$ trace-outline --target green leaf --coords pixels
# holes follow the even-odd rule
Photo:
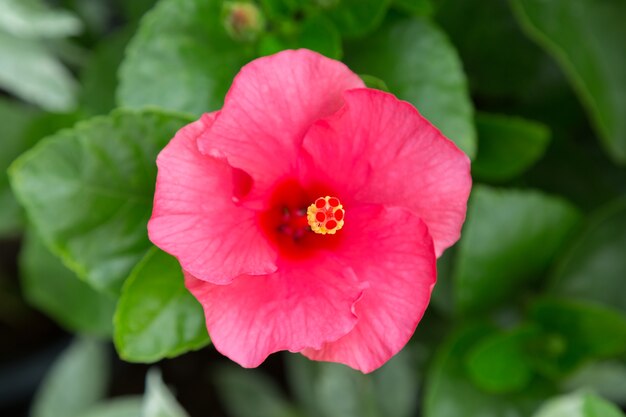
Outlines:
[[[0,123],[5,131],[0,137],[2,144],[2,152],[0,152],[0,237],[17,235],[22,232],[25,226],[23,209],[17,201],[9,185],[8,169],[11,163],[21,154],[38,142],[41,138],[53,133],[61,128],[71,126],[77,119],[76,114],[64,114],[42,113],[28,106],[23,105],[16,101],[0,100]]]
[[[601,398],[594,395],[588,394],[585,398],[583,406],[584,414],[587,417],[624,417],[624,413],[615,405],[608,402]]]
[[[286,354],[285,361],[287,382],[291,392],[299,404],[300,408],[307,410],[307,414],[311,417],[318,417],[322,416],[316,395],[315,388],[316,379],[319,372],[318,363],[310,360],[302,355],[294,354]]]
[[[538,47],[524,35],[511,11],[507,1],[501,0],[437,0],[435,18],[445,31],[457,49],[463,63],[472,92],[489,97],[524,96],[529,93],[535,96],[542,93],[537,91],[534,83],[542,74],[546,57]],[[498,107],[502,107],[499,101]]]
[[[43,311],[71,331],[107,336],[112,334],[112,323],[116,300],[110,296],[99,293],[77,277],[75,273],[66,268],[58,258],[52,255],[36,235],[33,230],[29,230],[26,235],[20,256],[21,283],[24,295],[30,304]]]
[[[119,354],[125,360],[135,362],[154,362],[166,357],[175,357],[187,351],[201,348],[209,343],[202,308],[185,287],[181,268],[176,259],[156,248],[152,248],[132,272],[123,289],[114,318],[115,328],[114,341]]]
[[[447,316],[452,316],[454,313],[455,304],[454,293],[455,292],[453,276],[454,260],[456,259],[456,255],[458,244],[446,250],[437,260],[437,282],[433,290],[431,298],[431,305],[439,311]]]
[[[596,213],[584,232],[577,240],[554,273],[551,291],[553,294],[593,301],[611,306],[626,312],[626,298],[623,293],[624,277],[626,277],[626,258],[623,253],[626,246],[626,200],[615,202]]]
[[[317,365],[319,369],[317,377],[315,381],[314,390],[322,416],[327,417],[341,416],[346,417],[377,417],[373,379],[341,364],[331,363],[321,363]]]
[[[141,417],[188,417],[188,415],[178,402],[174,396],[165,385],[160,373],[157,369],[153,368],[149,370],[146,379],[146,392],[142,410]]]
[[[328,15],[335,23],[344,37],[360,37],[373,30],[380,24],[384,17],[389,4],[389,0],[331,0],[326,2],[334,5],[329,7]],[[323,1],[318,2],[323,4]]]
[[[157,0],[135,0],[131,1],[123,0],[115,0],[121,6],[121,10],[126,18],[131,21],[139,21],[143,16],[147,12],[153,7]]]
[[[293,49],[304,48],[316,51],[328,57],[335,59],[340,59],[342,55],[342,46],[340,34],[337,29],[331,21],[322,15],[317,14],[307,18],[302,22],[296,25],[295,24],[287,25],[288,29],[282,31],[268,32],[261,35],[257,50],[258,54],[262,56],[270,55],[286,49]]]
[[[575,393],[555,398],[549,401],[536,412],[532,417],[624,417],[624,414],[614,405],[595,395],[587,393]]]
[[[543,332],[560,342],[535,347],[537,353],[532,356],[536,361],[536,366],[546,374],[559,376],[570,372],[584,362],[593,359],[615,356],[626,353],[626,316],[615,310],[599,305],[564,299],[540,299],[533,304],[529,313],[532,320],[542,328]]]
[[[79,112],[73,112],[69,113],[41,113],[37,115],[27,128],[24,133],[25,136],[23,140],[27,147],[31,148],[43,139],[56,133],[62,129],[69,128],[76,124],[84,116]]]
[[[417,15],[424,16],[430,16],[435,12],[435,7],[431,0],[392,0],[392,5],[397,8],[404,11]]]
[[[132,33],[130,30],[123,30],[117,32],[101,41],[93,51],[88,62],[81,73],[80,80],[82,87],[80,94],[80,99],[81,107],[85,109],[92,114],[105,114],[111,111],[115,106],[115,92],[118,82],[117,72],[124,56],[124,51]]]
[[[2,0],[0,3],[0,29],[19,37],[29,38],[46,37],[65,37],[79,34],[82,29],[82,23],[74,14],[68,11],[50,8],[47,2],[40,0]]]
[[[494,394],[483,391],[474,385],[467,375],[464,359],[476,344],[495,333],[492,327],[480,324],[473,324],[451,335],[450,340],[440,349],[430,370],[426,387],[423,408],[423,417],[483,417],[492,416],[527,417],[537,406],[541,401],[552,394],[553,390],[540,381],[535,382],[522,392],[507,394]]]
[[[410,354],[410,344],[393,357],[384,365],[372,374],[374,393],[374,397],[376,401],[379,416],[409,417],[416,415],[418,400],[417,394],[419,386],[418,381],[419,374],[416,371],[411,359]],[[364,379],[368,376],[362,376]]]
[[[454,273],[456,307],[461,312],[477,312],[486,310],[512,298],[522,286],[537,279],[545,270],[579,223],[580,215],[576,209],[564,200],[532,191],[500,190],[477,185],[473,190],[468,209],[468,213],[458,250]]]
[[[298,415],[293,407],[287,400],[273,380],[267,377],[260,370],[245,370],[231,366],[221,367],[215,375],[213,380],[216,385],[219,397],[226,410],[233,417],[294,417]]]
[[[102,343],[89,339],[76,339],[72,345],[63,353],[46,376],[36,395],[31,412],[31,417],[54,417],[65,416],[70,417],[75,416],[85,411],[91,406],[105,396],[107,388],[109,374],[108,351]]]
[[[367,88],[371,88],[376,89],[387,92],[389,92],[389,88],[384,81],[376,77],[366,74],[359,75],[359,76],[365,84]]]
[[[267,33],[261,35],[258,44],[257,51],[260,56],[264,56],[271,55],[286,49],[290,48],[289,44],[289,40],[283,38],[273,33]]]
[[[523,177],[524,183],[547,192],[556,193],[566,198],[584,211],[593,211],[612,201],[626,196],[626,167],[621,167],[613,164],[595,141],[591,140],[588,128],[575,127],[571,130],[567,127],[555,127],[553,140],[543,158],[530,170]],[[583,129],[582,137],[573,137],[571,133]],[[570,113],[569,120],[574,116]],[[584,119],[584,115],[579,116]]]
[[[626,120],[623,116],[626,111],[626,56],[623,52],[624,40],[626,36],[626,3],[622,0],[581,0],[573,2],[566,0],[512,0],[511,5],[527,34],[554,57],[569,78],[590,115],[605,146],[616,161],[626,164]]]
[[[550,132],[546,126],[540,123],[520,118],[491,114],[481,113],[476,115],[476,125],[478,133],[478,154],[472,165],[472,173],[474,177],[480,180],[496,182],[502,182],[510,180],[520,175],[542,157],[547,147],[550,137]]]
[[[28,144],[25,139],[25,132],[33,121],[37,114],[35,110],[18,102],[0,98],[0,124],[3,128],[0,138],[0,142],[2,145],[2,152],[0,152],[0,236],[17,234],[23,226],[23,217],[21,209],[14,197],[9,185],[8,176],[6,172],[11,162],[28,148]]]
[[[531,382],[534,373],[532,366],[525,353],[525,345],[528,340],[536,335],[537,331],[531,327],[521,327],[514,330],[493,335],[482,340],[470,351],[467,360],[468,373],[474,383],[486,391],[497,393],[501,393],[521,391]]]
[[[19,38],[13,35],[0,31],[0,56],[12,58],[0,60],[0,87],[26,101],[37,105],[47,110],[54,111],[65,111],[73,109],[76,105],[76,99],[77,85],[72,75],[51,52],[35,40]]]
[[[626,392],[623,387],[626,387],[626,363],[614,360],[612,361],[594,362],[582,367],[562,382],[563,391],[568,392],[582,390],[595,393],[613,402],[620,404],[626,404]]]
[[[62,131],[44,140],[13,163],[10,169],[10,177],[13,190],[46,244],[63,259],[64,263],[96,289],[117,293],[130,271],[151,246],[147,236],[146,227],[151,211],[156,173],[155,156],[173,136],[178,129],[190,121],[184,117],[153,111],[138,112],[118,111],[106,117],[98,117],[79,124],[72,129]]]
[[[118,104],[129,107],[157,106],[198,115],[221,107],[225,95],[235,75],[242,66],[252,58],[252,48],[237,43],[228,37],[220,19],[222,2],[218,0],[162,0],[142,20],[137,33],[128,46],[125,59],[120,69],[120,84],[117,92]]]
[[[348,44],[345,48],[345,60],[351,68],[358,73],[369,74],[384,80],[392,93],[416,106],[419,111],[472,158],[476,147],[476,135],[473,123],[473,110],[469,97],[466,80],[457,54],[442,32],[436,26],[424,19],[391,19],[370,37],[361,41]]]
[[[341,37],[335,25],[325,17],[318,15],[305,20],[300,27],[300,32],[297,38],[296,47],[310,49],[318,52],[328,57],[335,59],[341,59],[342,55],[342,48]]]
[[[73,417],[137,417],[141,415],[143,405],[143,401],[142,397],[128,396],[130,397],[120,397],[100,403],[90,408],[85,412]]]
[[[410,347],[407,346],[384,365],[373,373],[366,375],[340,364],[314,362],[297,355],[289,355],[287,359],[287,367],[290,386],[308,414],[314,416],[333,417],[337,416],[352,417],[381,416],[407,417],[415,414],[417,403],[418,380],[412,359]]]

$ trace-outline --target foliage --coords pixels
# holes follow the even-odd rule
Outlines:
[[[461,240],[439,260],[439,276],[432,305],[408,346],[381,369],[366,377],[340,365],[314,363],[292,354],[284,356],[288,392],[262,371],[246,371],[229,366],[219,367],[213,376],[219,396],[229,416],[328,416],[603,417],[624,415],[607,399],[625,407],[626,369],[626,297],[623,286],[626,275],[626,58],[624,51],[626,8],[624,0],[342,0],[271,0],[243,1],[258,12],[254,27],[242,37],[227,26],[230,10],[221,0],[62,1],[0,0],[0,126],[0,238],[21,239],[20,278],[25,299],[71,332],[113,339],[119,355],[126,361],[152,363],[210,345],[201,308],[187,290],[177,260],[151,246],[145,229],[151,210],[156,172],[155,157],[178,129],[204,113],[219,109],[236,72],[251,59],[287,48],[309,48],[346,63],[371,87],[388,91],[409,102],[472,158],[473,191]],[[105,399],[108,380],[108,355],[104,344],[82,338],[69,348],[42,384],[32,412],[34,417],[186,416],[155,370],[148,375],[146,397]]]

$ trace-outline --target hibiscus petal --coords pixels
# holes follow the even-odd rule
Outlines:
[[[470,165],[469,158],[424,118],[409,103],[399,100],[390,94],[370,89],[357,89],[346,92],[344,96],[346,105],[334,115],[313,125],[304,138],[299,170],[301,182],[314,181],[333,184],[345,206],[360,203],[374,203],[392,206],[402,206],[411,209],[426,223],[433,239],[437,256],[458,240],[466,212],[466,205],[471,186]]]
[[[436,260],[431,237],[425,224],[412,212],[403,208],[383,208],[377,206],[355,209],[346,213],[344,244],[336,254],[345,262],[350,264],[360,280],[368,282],[369,286],[355,306],[355,312],[358,318],[357,324],[351,332],[334,342],[327,343],[322,349],[306,348],[302,353],[311,359],[343,363],[368,374],[385,363],[405,345],[411,337],[427,306],[436,280]]]
[[[262,363],[269,354],[282,350],[299,351],[309,346],[320,348],[326,342],[336,340],[350,331],[356,323],[353,307],[363,290],[352,270],[330,257],[321,260],[302,262],[289,265],[281,265],[278,272],[263,276],[240,276],[228,285],[215,285],[197,279],[186,273],[186,286],[204,307],[207,329],[217,350],[234,361],[245,367],[255,367]]]
[[[265,190],[283,176],[292,172],[294,163],[305,132],[315,120],[332,114],[343,105],[342,93],[347,89],[363,87],[363,82],[342,63],[308,50],[289,50],[255,60],[243,67],[235,79],[228,93],[219,118],[211,130],[199,138],[199,147],[203,153],[226,158],[232,166],[243,169],[253,177],[256,190],[250,195],[262,196]]]
[[[277,255],[259,229],[254,212],[235,205],[233,201],[234,187],[240,186],[241,181],[235,180],[243,174],[230,167],[225,161],[204,155],[199,152],[196,141],[198,136],[210,128],[216,117],[216,113],[204,115],[201,119],[182,128],[157,157],[158,172],[152,217],[148,225],[148,231],[151,241],[165,251],[177,257],[183,268],[203,280],[223,284],[242,274],[266,274],[275,271]]]

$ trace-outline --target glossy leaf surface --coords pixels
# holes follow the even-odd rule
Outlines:
[[[580,217],[578,210],[564,200],[533,191],[521,191],[489,188],[485,186],[475,186],[470,199],[467,219],[462,233],[463,237],[458,248],[454,273],[455,295],[458,311],[463,312],[473,312],[484,311],[499,304],[514,296],[525,285],[536,280],[547,267],[579,223]]]
[[[185,287],[182,271],[176,259],[153,247],[134,270],[123,288],[115,316],[115,345],[121,357],[128,361],[139,362],[153,362],[163,358],[177,356],[187,351],[201,348],[209,343],[202,308]]]
[[[513,0],[512,6],[528,35],[549,52],[557,61],[568,76],[591,117],[607,149],[617,162],[626,163],[626,120],[623,116],[626,112],[626,57],[623,51],[623,45],[626,38],[626,27],[623,23],[626,15],[626,3],[620,0],[581,0],[574,2],[566,0]]]
[[[352,69],[358,73],[367,74],[380,78],[389,86],[390,91],[400,98],[410,102],[432,123],[442,131],[445,136],[452,140],[471,157],[475,154],[476,135],[473,123],[473,109],[469,98],[466,80],[457,54],[441,30],[424,18],[405,19],[391,19],[369,37],[361,41],[348,44],[345,49],[345,60]]]
[[[156,155],[182,125],[188,122],[186,118],[154,111],[141,112],[119,111],[108,116],[95,118],[47,138],[16,161],[10,169],[12,187],[44,241],[54,252],[62,257],[64,263],[95,288],[116,294],[130,271],[151,246],[147,237],[146,225],[150,215],[156,174]]]

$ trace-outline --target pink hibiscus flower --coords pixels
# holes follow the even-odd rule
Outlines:
[[[148,227],[150,240],[179,260],[186,278],[186,286],[204,307],[207,329],[217,350],[245,367],[257,367],[271,353],[282,350],[301,353],[312,359],[343,363],[367,373],[381,366],[407,343],[426,309],[436,278],[436,257],[458,240],[471,184],[469,159],[410,105],[388,93],[366,88],[361,80],[343,64],[307,50],[287,51],[255,60],[244,67],[236,77],[220,111],[203,115],[199,120],[181,129],[157,158],[158,171],[153,214]]]

